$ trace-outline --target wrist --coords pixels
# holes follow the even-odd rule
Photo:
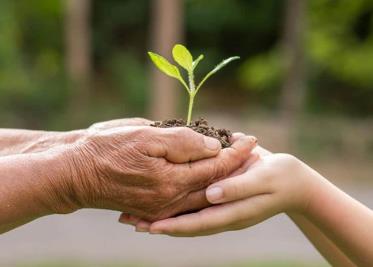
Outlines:
[[[58,132],[43,132],[35,141],[33,145],[29,151],[26,152],[40,152],[63,145],[67,145],[72,144],[80,140],[86,136],[86,130],[72,130],[74,131]]]
[[[291,156],[287,162],[286,167],[286,173],[282,173],[280,176],[289,177],[286,190],[283,191],[286,192],[284,207],[286,207],[284,211],[289,215],[292,214],[304,214],[308,212],[309,207],[314,195],[316,195],[322,181],[320,175],[300,160],[293,156]]]
[[[33,171],[41,180],[41,188],[39,197],[39,201],[40,202],[46,214],[66,214],[71,213],[79,209],[80,206],[76,200],[73,179],[74,174],[71,168],[70,160],[66,156],[66,150],[70,148],[61,147],[56,149],[51,149],[45,152],[32,154],[36,157],[33,164]]]
[[[305,164],[303,162],[304,168],[304,175],[303,179],[307,182],[304,183],[304,189],[303,195],[302,208],[299,213],[301,215],[307,217],[311,214],[316,202],[318,202],[318,198],[324,193],[322,193],[326,188],[329,182],[317,172]]]

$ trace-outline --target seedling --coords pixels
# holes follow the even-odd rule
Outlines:
[[[189,102],[187,120],[187,125],[190,125],[192,117],[193,106],[195,97],[198,92],[202,86],[210,77],[232,61],[240,58],[236,56],[224,60],[219,64],[203,78],[197,86],[196,86],[194,73],[196,68],[200,62],[205,56],[201,55],[196,59],[194,60],[192,55],[186,47],[180,44],[176,44],[173,48],[172,52],[173,58],[180,66],[186,70],[188,78],[188,85],[185,81],[180,72],[178,67],[172,64],[165,58],[157,54],[152,52],[148,52],[149,56],[153,62],[163,73],[180,81],[183,86],[187,91],[189,95]]]

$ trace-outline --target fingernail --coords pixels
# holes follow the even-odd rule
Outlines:
[[[142,226],[139,227],[138,225],[136,228],[136,232],[148,232],[148,229],[146,228],[140,227]]]
[[[152,230],[148,233],[153,234],[160,234],[163,232],[159,230]]]
[[[215,150],[213,151],[220,149],[221,147],[221,143],[217,139],[205,136],[204,137],[204,141],[206,148],[208,148],[210,150]]]
[[[253,136],[244,136],[240,138],[239,141],[242,145],[245,144],[245,145],[248,144],[256,144],[257,142],[257,138]]]
[[[214,186],[216,187],[208,188],[206,192],[206,196],[208,200],[208,201],[213,203],[219,200],[223,197],[223,192],[222,188],[218,187]]]
[[[242,137],[246,135],[245,134],[241,132],[236,132],[232,134],[233,139],[234,138],[238,138],[237,139]]]
[[[136,227],[136,231],[139,232],[149,232],[150,225],[149,224],[149,223],[142,221],[141,221],[137,223]]]

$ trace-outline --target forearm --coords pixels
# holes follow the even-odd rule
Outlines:
[[[80,138],[82,134],[81,130],[65,132],[57,132],[37,131],[29,130],[7,129],[0,129],[0,156],[4,156],[18,154],[33,152],[37,152],[44,151],[50,148],[63,144],[67,144],[75,142],[76,140]]]
[[[58,158],[55,153],[36,153],[29,154],[0,157],[0,233],[3,233],[42,216],[58,212],[60,207],[64,202],[59,198],[58,189],[61,193],[67,185],[63,180],[59,180],[57,174],[63,170],[63,161]]]
[[[355,267],[357,266],[327,237],[313,224],[306,218],[300,214],[287,214],[290,218],[304,234],[319,252],[332,266],[345,267]]]
[[[319,174],[313,173],[318,181],[317,191],[314,192],[305,215],[309,221],[313,224],[349,258],[358,266],[371,266],[373,259],[373,212],[368,208],[359,202],[352,198],[322,177]]]

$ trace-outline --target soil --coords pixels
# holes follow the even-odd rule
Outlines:
[[[221,143],[223,148],[231,147],[231,141],[230,141],[232,134],[230,130],[224,129],[217,129],[213,127],[208,125],[208,121],[202,118],[198,119],[200,120],[193,121],[187,126],[186,120],[180,119],[170,119],[162,121],[157,121],[150,125],[156,127],[162,128],[181,127],[188,127],[201,134],[218,139]]]

